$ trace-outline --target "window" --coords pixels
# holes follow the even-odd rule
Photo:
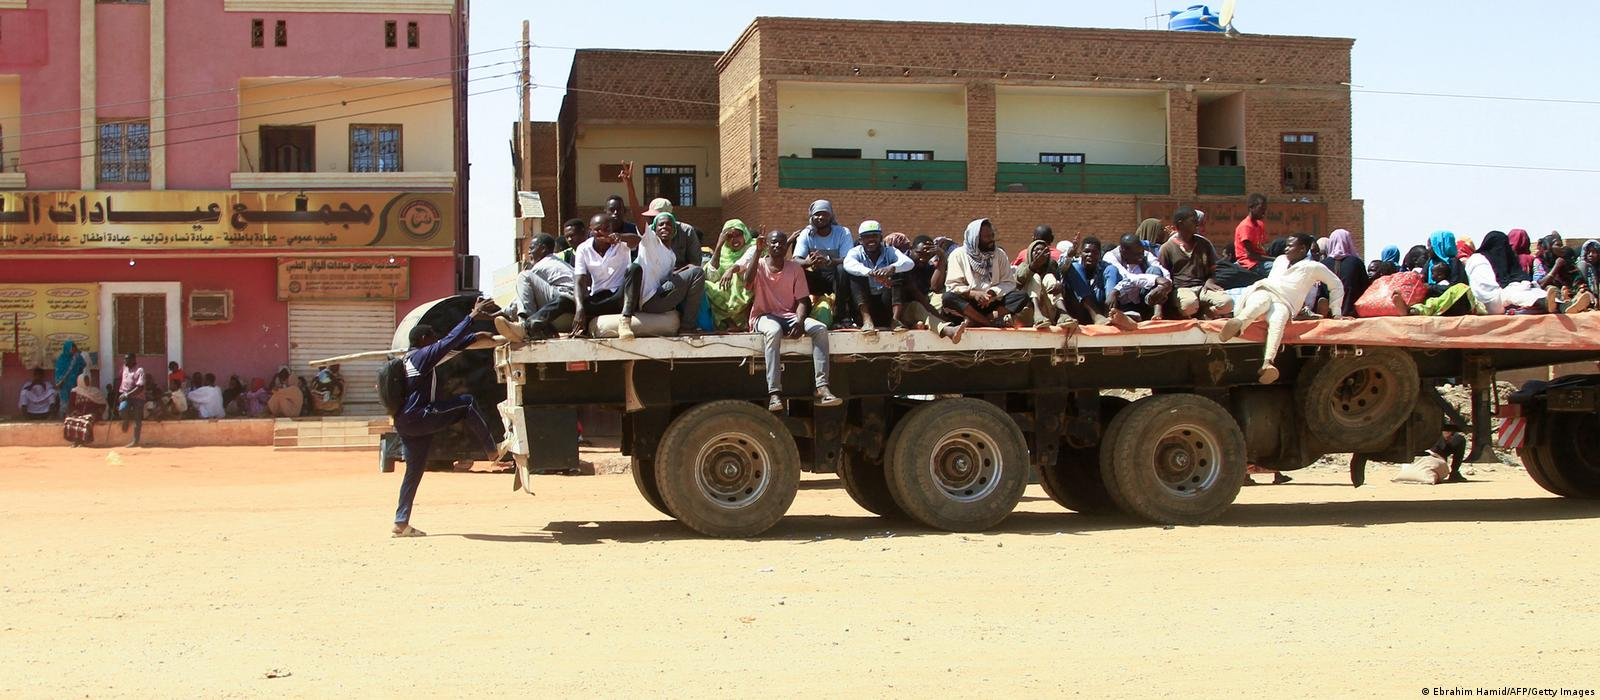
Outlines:
[[[384,21],[384,44],[386,48],[396,48],[398,44],[397,33],[397,21]]]
[[[861,149],[823,148],[813,148],[811,157],[815,159],[861,159]]]
[[[1283,187],[1285,192],[1315,192],[1317,188],[1316,168],[1317,164],[1317,136],[1312,133],[1284,133],[1281,140],[1281,162],[1283,174]]]
[[[1039,163],[1043,164],[1062,165],[1080,165],[1086,163],[1085,154],[1081,153],[1044,152],[1039,154]]]
[[[417,22],[408,22],[407,29],[407,47],[412,49],[419,48],[420,42],[420,36],[419,27]]]
[[[150,182],[149,161],[149,125],[147,121],[118,121],[114,122],[102,122],[99,126],[97,161],[100,183],[127,183]]]
[[[231,291],[208,291],[198,290],[191,293],[189,301],[189,321],[200,323],[218,323],[231,321]]]
[[[282,20],[277,20],[275,26],[274,47],[287,47],[287,34],[286,21]]]
[[[260,172],[314,172],[315,136],[315,128],[310,126],[262,126],[258,128],[261,158]]]
[[[114,335],[115,339],[114,354],[118,356],[131,352],[137,355],[166,355],[166,311],[165,296],[161,294],[144,294],[140,295],[113,295],[115,319]]]
[[[619,164],[613,164],[603,163],[599,165],[599,177],[600,181],[608,183],[619,183],[623,165]]]
[[[647,165],[644,169],[644,196],[646,200],[664,197],[673,201],[677,207],[695,207],[695,166],[679,166]]]
[[[350,172],[402,172],[402,126],[395,124],[387,125],[350,125]]]
[[[251,46],[255,48],[260,48],[264,47],[264,20],[255,18],[252,22]]]
[[[916,161],[930,161],[934,159],[934,151],[908,150],[888,150],[886,153],[886,159],[891,160]]]

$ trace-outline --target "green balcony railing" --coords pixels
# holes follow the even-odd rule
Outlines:
[[[913,190],[948,191],[963,191],[967,189],[967,161],[916,161],[873,159],[825,159],[790,157],[780,157],[779,162],[779,186],[783,188],[800,189]]]
[[[1030,163],[997,163],[996,192],[1086,193],[1099,194],[1170,194],[1169,169],[1165,166],[1120,165],[1108,164],[1073,164],[1061,165]]]
[[[1212,167],[1202,166],[1197,169],[1197,190],[1199,195],[1229,195],[1240,196],[1244,195],[1246,190],[1245,177],[1245,170],[1243,166],[1228,166]]]

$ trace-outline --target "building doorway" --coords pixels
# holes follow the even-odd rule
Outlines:
[[[99,348],[92,348],[99,358],[100,381],[102,385],[118,382],[123,364],[121,356],[132,351],[152,383],[166,389],[167,363],[173,361],[183,364],[183,345],[181,303],[181,284],[177,282],[109,282],[100,284]]]

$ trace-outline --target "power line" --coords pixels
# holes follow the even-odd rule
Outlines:
[[[318,92],[293,94],[280,97],[168,113],[163,118],[167,120],[183,116],[239,108],[241,112],[246,107],[331,94],[349,92],[374,87],[391,85],[418,80],[434,79],[442,75],[454,74],[458,69],[453,69],[397,78],[385,78],[365,85],[340,87]],[[81,131],[84,127],[80,124],[71,126],[32,131],[17,132],[16,137],[19,141],[29,137],[36,137],[44,134]],[[13,153],[72,145],[70,141],[55,144],[37,145],[14,149]],[[515,59],[471,67],[467,71],[501,66],[519,62]],[[253,90],[271,86],[264,85],[247,88]],[[117,120],[120,121],[138,121],[139,119]],[[225,122],[210,122],[201,126]],[[273,114],[251,116],[275,116]],[[166,130],[157,130],[156,134]],[[89,141],[81,141],[80,145]]]
[[[349,77],[353,75],[460,58],[464,58],[512,50],[520,48],[520,42],[514,45],[481,51],[378,66],[332,74],[294,78],[265,83],[254,87],[271,87],[332,78]],[[118,106],[145,104],[154,102],[149,98],[114,103],[86,105],[75,108],[67,108],[0,116],[0,121],[66,113],[80,113],[86,111]],[[238,87],[226,87],[197,92],[162,96],[162,102],[214,94],[238,92]]]
[[[1169,147],[1170,143],[1121,139],[1113,139],[1065,134],[1042,134],[1004,130],[996,128],[977,129],[967,126],[911,122],[876,118],[808,112],[790,112],[799,115],[941,129],[957,129],[1015,136],[1027,136],[1040,138]],[[1336,154],[1310,154],[1296,153],[1291,155],[1324,159],[1342,159],[1347,157],[1351,160],[1402,164],[1571,173],[1600,173],[1600,169],[1494,164],[1373,157]],[[536,85],[536,87],[647,100],[654,100],[721,107],[720,103],[705,101],[550,85]],[[1287,155],[1282,150],[1212,147],[1195,145],[1197,150],[1228,151],[1261,155]]]
[[[454,95],[401,105],[348,114],[343,114],[300,122],[300,124],[312,124],[349,118],[439,103],[454,99]],[[255,128],[240,131],[202,136],[185,140],[169,141],[165,145],[179,145],[223,138],[234,138],[258,132]],[[522,88],[520,83],[470,93],[465,97],[470,98],[503,91]],[[58,162],[81,161],[86,156],[76,155],[77,156],[64,157],[34,161],[31,165],[40,165]],[[505,73],[491,78],[505,77],[515,75],[517,73]]]
[[[429,85],[406,90],[382,93],[311,106],[294,108],[280,111],[248,115],[251,120],[327,109],[345,106],[350,103],[361,102],[439,89],[445,86]],[[162,129],[153,129],[148,132],[152,135],[236,123],[240,119],[228,119],[166,127]],[[13,151],[17,153],[36,150],[44,150],[98,143],[99,139],[97,134],[95,137],[74,142],[68,141],[53,144],[28,146]],[[466,83],[505,77],[518,74],[514,71],[499,74],[468,79]],[[21,161],[18,167],[27,167],[50,161]],[[395,110],[405,107],[389,107],[375,112]],[[175,142],[169,142],[162,145],[170,145]]]
[[[910,71],[934,71],[946,76],[964,73],[990,74],[1002,77],[1030,77],[1048,80],[1063,80],[1071,82],[1112,82],[1168,85],[1176,82],[1221,87],[1242,87],[1259,88],[1265,85],[1273,89],[1280,89],[1437,98],[1585,105],[1600,105],[1600,100],[1451,93],[1369,89],[1342,83],[1330,85],[1311,83],[1265,83],[1261,81],[1230,82],[1217,80],[1209,76],[1190,78],[1168,76],[1150,77],[1116,76],[1092,73],[1047,72],[964,66],[924,66],[900,63],[875,63],[808,58],[793,58],[762,56],[761,61],[844,66],[855,68],[885,68],[906,73]],[[651,50],[619,49],[630,53],[684,57],[683,52]],[[579,48],[533,44],[534,49],[573,51],[584,50]]]

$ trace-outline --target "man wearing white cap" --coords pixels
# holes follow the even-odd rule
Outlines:
[[[861,222],[857,232],[858,243],[846,253],[843,265],[861,321],[861,331],[876,332],[878,323],[892,324],[892,330],[896,332],[908,330],[902,319],[906,275],[913,268],[913,261],[893,247],[883,245],[883,232],[880,223],[874,219]]]

